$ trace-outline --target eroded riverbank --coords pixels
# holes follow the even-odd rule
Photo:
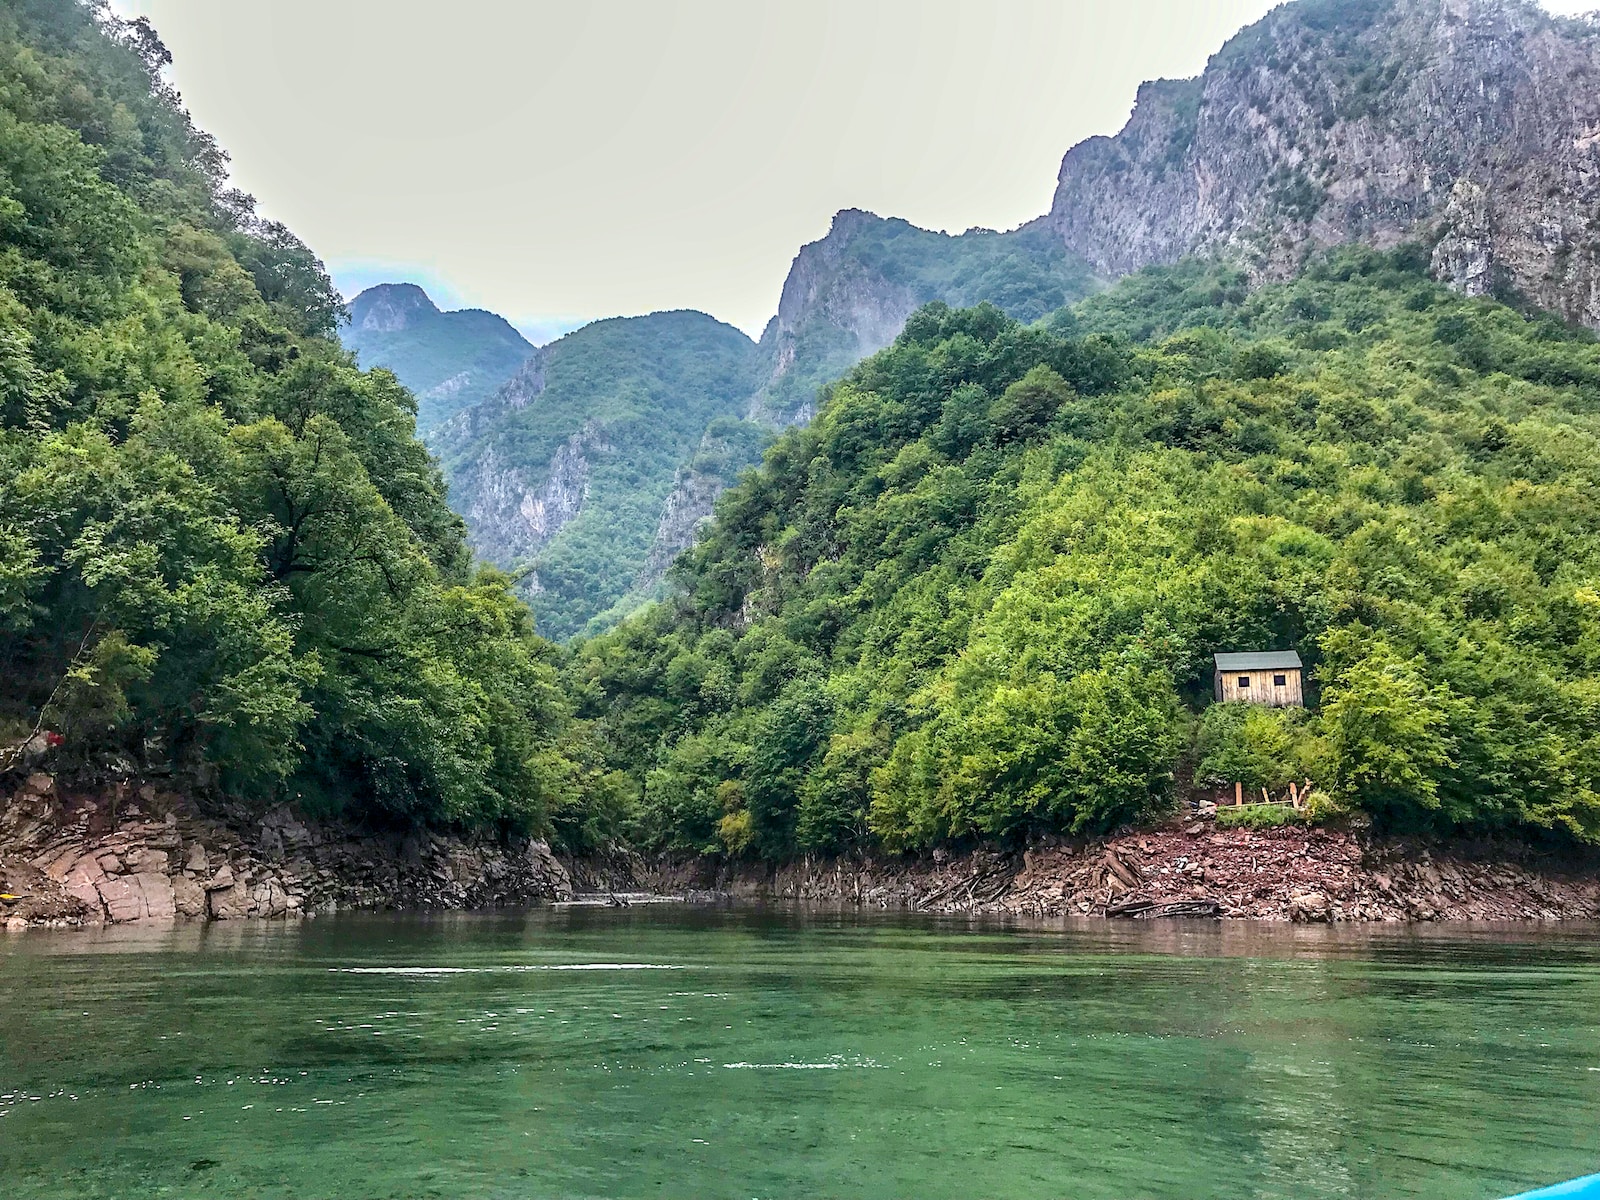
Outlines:
[[[1198,917],[1312,922],[1600,920],[1600,857],[1544,852],[1519,843],[1424,843],[1335,829],[1222,830],[1205,818],[1095,841],[1047,842],[1011,853],[987,850],[909,858],[803,860],[781,866],[637,857],[562,858],[543,841],[382,831],[303,819],[281,805],[263,814],[239,809],[202,812],[183,795],[157,783],[135,780],[79,786],[41,771],[11,779],[0,804],[0,894],[0,924],[11,929],[184,919],[272,918],[349,909],[468,909],[568,901],[577,893],[644,891],[707,898],[825,903],[875,908],[1029,916]]]
[[[981,850],[962,855],[886,861],[806,861],[775,868],[697,864],[652,874],[657,886],[710,888],[738,897],[1039,917],[1100,916],[1147,918],[1178,916],[1317,922],[1576,920],[1600,918],[1600,864],[1592,857],[1564,857],[1509,843],[1432,843],[1327,829],[1219,830],[1212,821],[1194,821],[1102,840],[1044,844],[1011,855]]]

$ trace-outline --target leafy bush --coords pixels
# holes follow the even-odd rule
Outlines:
[[[1195,262],[1143,273],[1077,306],[1070,319],[1025,328],[993,309],[923,308],[895,344],[839,381],[815,422],[783,433],[758,469],[722,498],[714,524],[674,570],[675,597],[576,649],[569,672],[616,768],[641,780],[646,842],[716,847],[717,786],[744,786],[761,855],[848,846],[903,847],[1101,828],[1168,808],[1180,756],[1195,750],[1202,783],[1315,781],[1333,805],[1391,826],[1558,831],[1600,841],[1600,755],[1596,749],[1600,552],[1600,349],[1589,334],[1430,284],[1424,257],[1408,246],[1390,254],[1353,248],[1314,261],[1298,281],[1249,291],[1234,271]],[[1321,699],[1316,713],[1217,706],[1189,715],[1209,694],[1216,650],[1298,646]],[[666,668],[684,656],[698,664],[689,688]],[[688,827],[663,818],[698,793]]]
[[[1241,828],[1259,830],[1284,827],[1305,822],[1305,815],[1286,805],[1262,803],[1219,807],[1216,816],[1216,824],[1219,829]]]
[[[1237,781],[1251,794],[1264,787],[1271,791],[1317,776],[1325,755],[1317,735],[1319,723],[1302,708],[1272,708],[1246,703],[1229,703],[1207,706],[1197,725],[1196,748],[1197,758],[1196,783],[1208,787],[1227,787]]]

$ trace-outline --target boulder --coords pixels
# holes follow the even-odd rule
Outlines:
[[[173,885],[165,872],[143,871],[133,877],[142,891],[148,919],[171,920],[176,916],[175,897]]]
[[[170,920],[177,914],[173,886],[166,875],[155,872],[142,872],[128,875],[104,877],[97,885],[99,899],[111,921],[118,923],[147,919]]]
[[[207,912],[207,896],[205,890],[194,880],[181,875],[171,879],[171,887],[174,905],[177,915],[188,917],[204,917]]]
[[[208,902],[211,918],[218,920],[241,919],[250,915],[250,891],[246,884],[234,883],[227,888],[209,891]]]
[[[168,869],[169,861],[167,852],[147,847],[131,850],[126,857],[129,869],[136,873],[151,873],[158,872],[164,875]]]
[[[62,881],[66,891],[86,904],[96,913],[104,913],[104,904],[98,887],[107,877],[96,859],[90,855],[84,855],[76,860],[68,869]]]
[[[103,906],[109,920],[118,923],[136,921],[148,914],[142,889],[136,876],[107,876],[98,883],[99,901]]]
[[[1295,893],[1290,900],[1290,919],[1295,922],[1308,923],[1324,923],[1332,921],[1333,905],[1329,898],[1320,892],[1309,891]]]

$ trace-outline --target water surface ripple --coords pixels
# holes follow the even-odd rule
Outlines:
[[[1594,928],[1365,932],[1203,924],[1004,927],[924,918],[653,908],[448,917],[369,917],[12,937],[0,942],[0,1197],[208,1198],[863,1197],[1238,1200],[1485,1199],[1600,1169],[1600,946]]]

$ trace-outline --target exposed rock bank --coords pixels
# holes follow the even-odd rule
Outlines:
[[[741,898],[829,902],[930,911],[1026,915],[1139,917],[1196,916],[1305,921],[1478,921],[1600,919],[1600,858],[1565,860],[1510,844],[1438,846],[1327,829],[1219,830],[1208,820],[1184,826],[1124,835],[1104,842],[1042,845],[1013,855],[987,851],[915,860],[810,860],[773,869],[658,866],[648,881],[661,890],[714,889]]]
[[[305,822],[283,806],[258,815],[235,810],[207,816],[175,791],[135,780],[78,787],[43,772],[0,781],[0,895],[0,926],[15,929],[38,925],[62,927],[152,919],[281,917],[351,908],[474,908],[567,899],[573,894],[569,874],[543,841],[450,837],[434,833],[373,832],[342,824]]]
[[[281,805],[263,814],[237,809],[203,813],[175,790],[135,780],[81,786],[40,772],[0,778],[0,896],[0,928],[67,927],[146,920],[288,917],[347,909],[465,909],[569,901],[576,891],[598,895],[637,892],[1020,916],[1213,917],[1316,922],[1600,919],[1600,856],[1560,857],[1514,843],[1430,844],[1329,829],[1221,830],[1209,819],[1092,842],[1053,842],[1011,854],[990,850],[910,858],[804,860],[784,866],[645,860],[623,852],[563,863],[544,841],[370,831],[335,822],[306,822]]]

